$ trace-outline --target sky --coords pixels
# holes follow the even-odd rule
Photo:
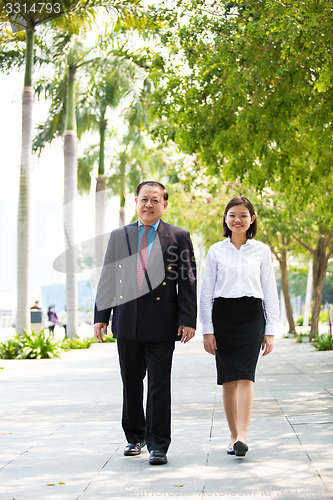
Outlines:
[[[19,184],[21,144],[21,120],[22,114],[21,99],[23,84],[23,75],[16,72],[8,76],[0,75],[0,136],[1,156],[0,179],[0,228],[1,232],[0,249],[0,309],[13,309],[16,305],[16,253],[17,211]],[[32,304],[39,293],[38,287],[65,282],[65,275],[53,270],[53,262],[57,256],[65,250],[63,231],[63,211],[62,207],[64,174],[63,147],[62,139],[57,139],[54,144],[46,149],[40,157],[33,156],[31,179],[31,203],[32,217],[31,238],[32,242],[31,255],[31,296]],[[90,195],[78,196],[76,201],[77,223],[76,243],[94,237],[94,192],[92,188]],[[110,231],[118,225],[118,200],[114,198],[108,202],[107,227]],[[47,106],[35,100],[33,119],[35,125],[44,121],[47,114]],[[134,212],[134,199],[130,199],[127,216],[129,222]]]

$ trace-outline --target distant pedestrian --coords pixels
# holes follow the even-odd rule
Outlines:
[[[227,448],[227,453],[231,455],[244,456],[248,450],[247,434],[253,409],[255,372],[259,354],[262,347],[264,356],[272,352],[276,327],[279,316],[279,303],[270,250],[268,246],[261,242],[253,239],[257,230],[257,221],[253,206],[247,198],[239,196],[231,200],[225,208],[223,224],[225,240],[213,244],[208,251],[201,291],[200,304],[200,316],[204,338],[204,347],[207,352],[216,356],[217,384],[223,386],[223,404],[232,440]]]
[[[54,329],[56,324],[60,324],[58,318],[58,317],[55,311],[54,306],[49,306],[47,314],[48,316],[49,324],[48,328],[49,328],[50,333],[54,334]]]
[[[40,310],[41,308],[39,304],[39,302],[40,301],[36,300],[33,306],[32,305],[30,309],[33,310]]]

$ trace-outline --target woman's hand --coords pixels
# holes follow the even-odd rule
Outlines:
[[[213,355],[216,355],[217,346],[216,343],[216,339],[214,334],[204,334],[203,337],[204,349],[209,353]]]
[[[263,351],[262,356],[264,356],[272,352],[274,344],[274,336],[270,335],[265,335],[264,338],[262,345],[262,349]]]

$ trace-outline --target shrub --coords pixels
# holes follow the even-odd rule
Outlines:
[[[322,335],[317,334],[314,340],[313,345],[316,349],[320,351],[329,350],[333,350],[333,340],[332,335],[328,334],[320,334]]]
[[[322,323],[328,323],[329,321],[329,311],[326,309],[322,309],[320,312],[319,321]]]
[[[22,346],[19,338],[16,334],[13,339],[8,339],[7,341],[0,343],[0,358],[3,359],[17,359],[21,353],[22,351]]]
[[[95,337],[83,339],[76,337],[72,339],[67,338],[62,341],[56,341],[50,333],[47,334],[43,328],[40,333],[31,332],[31,334],[25,332],[21,335],[16,334],[13,338],[1,343],[0,344],[0,359],[41,359],[57,357],[60,355],[62,350],[79,349],[86,349],[90,347],[92,343],[99,342]],[[111,336],[103,336],[103,342],[115,342],[115,339]]]
[[[71,339],[68,338],[64,339],[62,344],[64,349],[84,349],[88,348],[94,343],[99,343],[99,342],[96,337],[81,339],[79,337],[75,337]],[[102,334],[103,342],[114,342],[117,340],[112,337],[113,336],[107,335],[108,336],[103,335]]]
[[[49,334],[45,333],[43,328],[39,334],[32,331],[30,335],[26,331],[21,335],[16,334],[13,338],[6,341],[0,344],[0,357],[3,359],[36,359],[58,357],[61,350],[61,345]]]
[[[104,335],[102,334],[103,343],[108,343],[116,342],[116,339],[111,335]],[[100,343],[96,337],[93,337],[92,339],[92,343]]]
[[[304,338],[305,339],[308,339],[309,337],[309,335],[305,333],[301,333],[297,335],[296,343],[303,343]]]
[[[62,347],[60,342],[56,341],[50,333],[46,334],[43,328],[38,335],[32,331],[30,335],[25,331],[20,337],[22,345],[22,353],[21,357],[24,359],[43,359],[47,358],[58,357],[60,354]]]
[[[90,347],[93,341],[94,340],[89,338],[83,339],[78,338],[80,337],[76,337],[72,338],[65,338],[62,342],[62,347],[69,350],[72,349],[86,349]]]
[[[323,309],[320,311],[319,320],[321,323],[328,323],[329,321],[329,315],[328,310],[324,309]],[[305,316],[301,315],[297,318],[296,323],[296,325],[299,326],[303,326],[304,317]],[[312,315],[310,313],[309,318],[309,326],[311,326]]]
[[[304,315],[301,315],[297,318],[296,322],[296,326],[303,326],[304,319]],[[309,326],[311,326],[312,315],[310,313],[309,318]]]

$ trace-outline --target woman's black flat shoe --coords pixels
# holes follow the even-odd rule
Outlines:
[[[248,446],[247,444],[240,441],[238,441],[234,443],[233,449],[234,451],[236,456],[240,457],[244,457],[246,454],[248,450]]]

